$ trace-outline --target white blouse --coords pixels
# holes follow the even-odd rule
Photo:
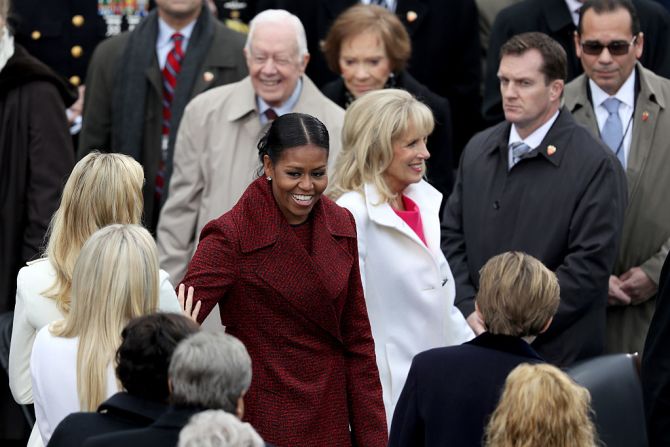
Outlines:
[[[57,307],[55,300],[41,294],[55,282],[55,271],[48,259],[44,258],[29,263],[19,271],[17,279],[17,289],[9,361],[9,383],[14,399],[20,404],[28,404],[33,403],[30,370],[30,357],[36,334],[43,327],[55,321],[63,319],[64,316]],[[181,312],[174,288],[170,282],[168,273],[160,269],[159,309],[168,312]]]
[[[44,445],[46,445],[58,424],[70,413],[81,411],[77,389],[77,354],[79,337],[69,338],[57,337],[51,334],[49,326],[45,326],[37,334],[33,347],[30,362],[30,370],[32,377],[32,392],[35,406],[36,422]],[[108,366],[107,379],[107,398],[119,391],[117,385],[112,361]]]

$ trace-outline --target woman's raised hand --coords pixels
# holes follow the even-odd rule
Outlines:
[[[199,300],[193,307],[193,301],[194,289],[191,285],[189,288],[185,299],[185,285],[180,283],[178,290],[178,300],[180,304],[183,314],[197,323],[197,318],[201,307],[201,303]]]

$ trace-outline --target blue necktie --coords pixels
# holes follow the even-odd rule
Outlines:
[[[610,97],[602,103],[603,107],[607,110],[608,116],[601,132],[601,138],[610,148],[615,154],[623,166],[625,167],[624,151],[623,146],[623,126],[618,112],[621,101],[614,97]]]
[[[509,147],[512,153],[512,162],[507,170],[509,170],[522,159],[525,155],[531,151],[531,147],[521,141],[519,142],[512,143]]]

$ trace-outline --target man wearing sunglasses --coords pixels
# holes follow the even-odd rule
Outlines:
[[[661,268],[670,246],[670,207],[667,202],[670,188],[670,112],[665,108],[670,107],[670,80],[657,76],[638,62],[647,46],[656,45],[655,41],[646,39],[641,30],[635,6],[628,0],[587,0],[582,8],[578,29],[574,36],[575,48],[585,73],[569,83],[565,90],[565,104],[576,120],[587,127],[606,144],[626,169],[629,199],[618,256],[609,283],[609,294],[607,314],[607,351],[612,352],[642,352],[646,335],[656,304],[655,299]]]

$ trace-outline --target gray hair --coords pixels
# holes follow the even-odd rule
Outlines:
[[[178,447],[263,447],[264,443],[262,439],[250,424],[241,421],[233,415],[221,410],[208,410],[194,415],[186,426],[181,430],[179,437]]]
[[[223,332],[201,332],[184,339],[174,351],[169,367],[168,374],[172,386],[171,403],[178,406],[200,406],[210,409],[221,409],[232,413],[236,411],[238,400],[249,388],[252,374],[250,357],[243,343],[236,338]]]
[[[296,41],[298,52],[298,57],[302,57],[308,54],[306,35],[303,25],[298,17],[285,10],[279,9],[268,9],[256,15],[249,24],[249,30],[245,46],[245,51],[250,52],[251,48],[251,44],[256,27],[261,24],[271,23],[274,24],[283,24],[288,23],[293,27],[296,35]]]

